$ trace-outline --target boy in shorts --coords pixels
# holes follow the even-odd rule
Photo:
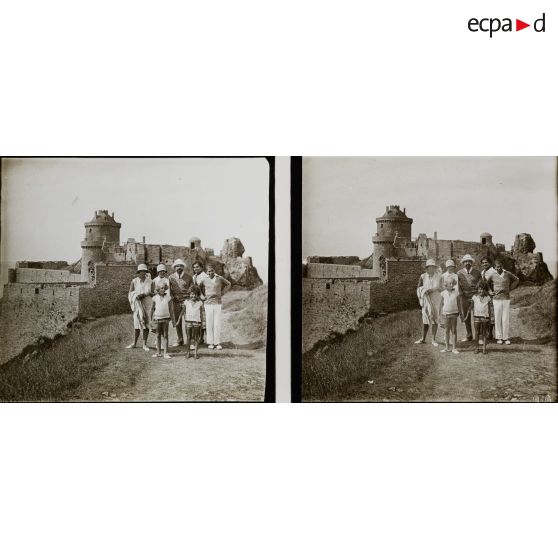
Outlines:
[[[489,294],[489,285],[484,281],[480,281],[478,287],[478,292],[472,297],[474,326],[478,343],[475,353],[479,353],[481,344],[483,354],[486,354],[487,337],[490,329],[490,308],[491,298]]]

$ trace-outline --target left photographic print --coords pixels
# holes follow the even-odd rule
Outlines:
[[[274,191],[274,159],[265,157],[227,158],[1,158],[0,402],[41,402],[221,401],[272,402],[274,398],[274,360],[272,319],[273,283],[273,252],[270,248],[270,204]]]

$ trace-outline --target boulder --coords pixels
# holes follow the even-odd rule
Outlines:
[[[252,289],[264,283],[259,276],[256,268],[252,264],[250,258],[239,258],[229,258],[224,261],[224,275],[233,285],[245,288]]]
[[[529,282],[540,285],[553,279],[547,265],[543,260],[541,253],[516,253],[515,266],[516,270],[516,274],[522,282]],[[515,252],[515,244],[514,246],[514,254]]]
[[[529,233],[521,233],[516,235],[513,248],[513,253],[516,257],[520,254],[530,254],[534,252],[536,245],[532,237]]]
[[[221,253],[221,257],[223,260],[233,258],[242,257],[245,251],[245,249],[242,243],[239,238],[234,237],[225,240]]]
[[[264,283],[259,276],[257,270],[252,264],[251,258],[242,258],[245,249],[239,238],[234,237],[225,240],[221,253],[220,261],[223,268],[223,276],[229,280],[235,286],[252,289]],[[210,258],[211,261],[219,261],[215,258]]]

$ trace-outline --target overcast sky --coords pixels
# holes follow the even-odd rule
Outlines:
[[[96,209],[105,209],[115,213],[115,219],[122,224],[121,242],[132,236],[139,242],[145,234],[147,243],[185,245],[193,235],[201,238],[203,247],[213,248],[218,256],[226,237],[239,237],[263,280],[267,283],[268,233],[269,167],[266,159],[2,159],[2,260],[10,262],[21,260],[66,260],[72,263],[81,257],[80,243],[85,233],[84,222],[91,220]]]
[[[376,231],[375,218],[384,214],[386,205],[400,205],[414,221],[412,227],[413,239],[422,231],[431,237],[436,230],[440,239],[478,240],[482,232],[491,232],[495,243],[504,243],[509,250],[516,233],[531,232],[537,246],[536,251],[542,251],[547,262],[556,263],[557,243],[556,158],[524,157],[466,157],[462,158],[446,157],[386,157],[370,158],[304,157],[303,165],[303,258],[312,255],[346,255],[369,256],[372,251],[371,235]]]

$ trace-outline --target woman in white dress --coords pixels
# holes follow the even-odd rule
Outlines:
[[[424,344],[426,341],[426,337],[430,326],[432,326],[432,345],[437,347],[436,336],[438,327],[442,285],[441,282],[441,276],[435,261],[429,258],[426,263],[426,272],[421,275],[417,289],[417,294],[422,310],[422,317],[423,327],[422,338],[415,342],[415,344]]]
[[[150,351],[147,346],[150,324],[150,313],[152,300],[151,296],[152,292],[152,280],[148,272],[148,267],[144,264],[139,264],[137,270],[137,276],[131,281],[128,298],[133,313],[134,333],[134,342],[126,347],[127,349],[135,348],[141,331],[143,332],[143,350]]]

